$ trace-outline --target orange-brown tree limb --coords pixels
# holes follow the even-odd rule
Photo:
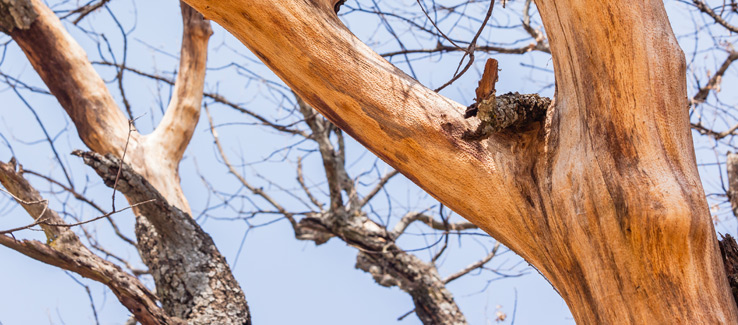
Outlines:
[[[536,266],[561,293],[579,324],[667,323],[738,323],[738,311],[729,289],[696,166],[688,119],[685,60],[671,29],[662,1],[650,0],[637,5],[604,0],[535,0],[547,32],[556,76],[556,95],[544,121],[515,132],[503,131],[479,141],[462,139],[463,132],[477,125],[463,119],[463,106],[427,89],[372,51],[346,28],[334,13],[336,1],[240,0],[230,1],[186,0],[193,7],[228,30],[258,56],[305,101],[354,138],[451,209],[482,228]]]

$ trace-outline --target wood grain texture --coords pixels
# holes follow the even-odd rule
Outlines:
[[[487,98],[495,93],[495,85],[498,80],[498,60],[490,58],[486,61],[482,76],[475,91],[476,96],[475,100],[478,103]]]
[[[476,126],[462,119],[462,105],[430,91],[373,52],[342,25],[329,5],[322,1],[256,0],[186,0],[190,5],[231,32],[259,57],[303,99],[362,144],[449,207],[512,248],[540,270],[560,292],[580,324],[677,323],[699,324],[738,323],[738,314],[726,280],[704,194],[698,177],[688,123],[684,57],[676,42],[661,1],[654,0],[632,3],[601,0],[536,0],[549,37],[557,84],[555,101],[544,123],[535,123],[524,130],[499,132],[482,141],[463,141],[462,132]]]

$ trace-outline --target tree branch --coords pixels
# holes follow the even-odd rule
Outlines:
[[[179,163],[191,138],[199,119],[202,100],[207,61],[207,45],[212,32],[209,21],[204,19],[202,15],[183,2],[180,2],[184,29],[180,59],[180,67],[174,87],[173,94],[164,117],[151,135],[147,137],[147,141],[154,142],[154,146],[162,148],[162,154],[164,158],[176,165]]]
[[[88,60],[84,51],[68,33],[54,13],[40,0],[18,0],[17,3],[29,5],[37,17],[28,29],[14,29],[9,34],[21,48],[38,74],[68,114],[76,126],[79,136],[88,147],[98,152],[121,154],[128,135],[128,122],[119,109],[104,83]],[[132,135],[132,142],[138,142],[139,136],[137,132]]]
[[[104,156],[96,153],[76,151],[72,154],[82,157],[87,165],[93,168],[109,187],[115,183],[119,169],[121,170],[117,185],[119,191],[124,194],[132,204],[151,200],[155,202],[136,207],[138,219],[136,232],[139,237],[139,250],[145,263],[149,266],[157,286],[157,294],[161,297],[162,305],[169,315],[185,319],[190,323],[250,324],[250,315],[244,295],[224,258],[218,251],[211,238],[188,214],[169,204],[163,196],[145,179],[136,173],[126,164],[121,164],[119,159],[111,155]]]
[[[727,155],[727,159],[726,163],[727,171],[728,185],[729,187],[727,193],[729,201],[730,202],[733,214],[738,218],[738,154],[730,152]]]
[[[30,202],[40,202],[45,201],[37,191],[16,171],[14,165],[0,162],[0,183],[13,194],[16,199],[33,218],[44,222],[39,224],[47,234],[49,245],[36,241],[19,241],[7,235],[0,235],[0,244],[42,262],[62,268],[106,285],[110,288],[124,306],[130,310],[142,324],[180,324],[178,320],[167,316],[161,308],[157,306],[155,296],[141,283],[133,276],[123,271],[116,265],[99,257],[87,249],[58,214],[54,211],[38,204],[26,204]]]
[[[463,269],[445,278],[443,281],[447,284],[471,272],[472,271],[482,267],[496,256],[498,250],[500,246],[499,242],[495,244],[495,245],[490,253],[484,258],[476,262],[469,265]]]
[[[419,221],[436,230],[449,231],[459,231],[472,229],[476,229],[479,227],[470,222],[446,223],[439,221],[428,215],[421,213],[413,213],[411,212],[402,217],[397,223],[391,232],[393,238],[397,238],[405,231],[408,226],[414,222]]]
[[[738,51],[731,51],[723,63],[720,67],[710,79],[705,86],[700,88],[697,94],[691,99],[690,104],[694,106],[695,105],[702,103],[706,100],[711,90],[719,91],[720,83],[721,85],[722,78],[728,69],[734,61],[738,60]]]
[[[738,27],[734,26],[730,24],[719,15],[712,10],[706,3],[700,0],[692,0],[693,4],[701,11],[713,18],[715,22],[721,25],[730,31],[734,33],[738,33]]]
[[[493,165],[514,165],[513,142],[509,137],[494,135],[481,144],[460,139],[465,130],[473,129],[477,123],[463,120],[464,107],[428,89],[395,67],[358,40],[338,19],[331,7],[307,2],[274,1],[258,0],[223,2],[203,0],[186,0],[190,5],[231,32],[258,56],[308,104],[383,160],[458,213],[471,220],[481,222],[489,217],[479,213],[493,209],[500,212],[488,229],[502,229],[491,226],[513,215],[520,215],[518,196],[511,196],[507,189],[514,188],[514,178],[503,177]],[[489,194],[488,200],[482,206],[467,199],[477,193]],[[257,18],[263,12],[270,12],[270,19]],[[283,10],[284,6],[289,6],[292,10]]]
[[[365,206],[393,177],[399,174],[398,170],[393,170],[386,174],[381,178],[377,184],[362,200],[360,204],[361,207]]]

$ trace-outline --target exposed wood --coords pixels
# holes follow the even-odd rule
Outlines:
[[[255,0],[220,1],[186,0],[190,5],[231,32],[257,55],[305,101],[354,138],[450,208],[503,242],[539,269],[561,293],[579,324],[669,323],[738,323],[738,313],[727,283],[714,231],[697,171],[687,115],[685,59],[672,32],[661,1],[651,0],[638,4],[601,0],[536,0],[549,38],[557,84],[556,103],[549,109],[545,123],[534,123],[524,130],[499,132],[482,141],[463,141],[463,132],[477,125],[463,120],[463,106],[427,89],[370,50],[342,25],[329,4],[321,1]]]
[[[662,1],[647,1],[638,6],[608,1],[536,0],[550,41],[557,85],[555,110],[549,114],[545,151],[547,163],[536,166],[538,190],[549,197],[543,201],[545,218],[535,218],[536,228],[548,231],[542,271],[557,288],[569,305],[576,319],[584,323],[705,323],[738,323],[735,303],[728,288],[714,230],[696,167],[686,102],[686,60],[674,37]]]
[[[15,29],[10,34],[26,55],[33,67],[73,121],[83,142],[93,150],[103,153],[114,153],[121,157],[128,134],[128,123],[102,80],[89,62],[84,51],[64,28],[54,13],[40,0],[17,0],[31,5],[37,17],[29,29]],[[140,142],[138,133],[133,133],[131,141],[132,147],[137,148]]]
[[[182,4],[181,8],[184,26],[179,69],[172,96],[164,116],[154,132],[147,137],[147,145],[156,148],[160,148],[162,158],[168,160],[169,168],[176,170],[178,165],[191,138],[199,119],[206,71],[208,42],[212,33],[209,21],[205,20],[199,13],[186,4]]]

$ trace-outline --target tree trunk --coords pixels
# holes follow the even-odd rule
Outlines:
[[[186,0],[193,7],[231,32],[255,53],[303,99],[384,160],[442,202],[520,254],[545,275],[563,296],[577,321],[583,324],[664,323],[710,324],[738,322],[738,313],[729,289],[696,166],[688,120],[684,57],[675,39],[661,1],[650,0],[637,4],[600,0],[536,0],[549,37],[557,83],[555,102],[548,109],[545,123],[535,122],[517,131],[501,131],[483,140],[464,140],[463,132],[476,129],[478,122],[463,120],[464,107],[427,89],[370,50],[347,30],[334,13],[335,0],[240,0],[234,1]]]

